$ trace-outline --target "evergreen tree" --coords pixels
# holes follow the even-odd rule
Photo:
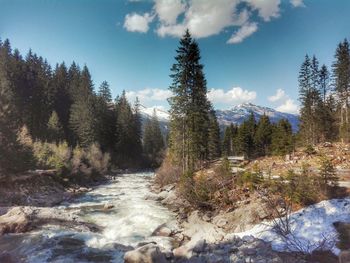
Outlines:
[[[282,156],[288,154],[292,152],[294,147],[293,142],[293,136],[292,129],[291,125],[288,120],[284,119],[281,119],[274,127],[272,134],[271,145],[271,149],[273,154],[276,155],[280,155]]]
[[[299,99],[301,103],[300,116],[300,132],[303,138],[307,144],[316,144],[319,140],[318,136],[320,128],[319,127],[320,120],[319,119],[320,100],[319,89],[319,77],[318,62],[315,56],[314,56],[311,61],[307,54],[305,59],[300,69],[299,78]]]
[[[209,131],[208,144],[208,158],[209,160],[213,160],[220,157],[221,155],[220,135],[220,130],[214,109],[210,113]]]
[[[321,183],[323,186],[325,188],[329,186],[337,186],[338,184],[339,178],[336,173],[336,170],[333,165],[331,160],[325,156],[321,156],[320,163],[320,169]]]
[[[48,141],[52,142],[56,142],[56,143],[60,142],[64,140],[64,134],[63,129],[57,114],[55,111],[53,111],[49,119],[47,126],[47,137]]]
[[[27,107],[25,118],[26,118],[25,123],[27,125],[31,135],[35,139],[43,139],[45,138],[47,126],[46,125],[50,116],[51,108],[50,96],[49,95],[52,74],[51,73],[51,69],[47,62],[44,61],[42,57],[39,57],[30,50],[27,55],[25,61],[26,83],[26,87],[29,96],[26,103]]]
[[[71,108],[70,121],[70,125],[78,139],[78,143],[83,147],[87,147],[96,141],[97,137],[96,132],[95,102],[95,98],[93,92],[93,86],[90,74],[87,67],[85,66],[82,71],[80,79],[79,90],[79,97],[75,97]]]
[[[160,165],[164,148],[164,141],[159,124],[159,123],[155,110],[154,111],[151,119],[146,121],[144,129],[143,144],[143,151],[151,166],[156,167]]]
[[[238,130],[237,140],[238,146],[238,154],[242,154],[248,158],[254,157],[253,156],[255,152],[255,145],[254,140],[256,129],[256,123],[255,118],[253,113],[251,113],[248,119],[243,122],[240,126]]]
[[[98,94],[96,98],[96,115],[97,123],[96,127],[97,131],[97,140],[100,144],[102,150],[107,151],[112,151],[114,147],[115,139],[114,141],[115,131],[115,115],[114,106],[112,102],[111,96],[111,92],[108,84],[105,80],[101,85],[99,89]]]
[[[334,140],[337,136],[336,125],[336,114],[335,116],[336,108],[335,101],[333,95],[329,92],[331,92],[329,81],[329,72],[326,66],[324,64],[319,73],[319,81],[320,83],[319,88],[319,92],[321,97],[319,113],[320,130],[321,136],[322,141],[330,140]]]
[[[102,98],[104,102],[108,104],[112,103],[112,96],[111,91],[109,85],[107,81],[103,81],[99,88],[98,95],[101,99]]]
[[[234,127],[232,123],[231,125],[225,128],[224,133],[222,145],[222,151],[223,155],[227,156],[231,156],[233,153],[233,145],[234,131]]]
[[[73,132],[69,124],[71,106],[72,104],[72,100],[69,89],[69,82],[67,69],[64,63],[59,65],[57,64],[53,74],[53,79],[52,84],[54,92],[54,98],[53,109],[57,114],[62,126],[64,133],[64,137],[71,145],[75,145],[75,140],[73,140]]]
[[[142,154],[141,133],[141,122],[138,107],[138,103],[135,104],[134,112],[132,108],[126,97],[126,93],[123,91],[122,95],[116,99],[116,136],[115,146],[116,154],[116,158],[119,165],[129,165],[131,164],[136,165],[140,163]]]
[[[333,68],[333,74],[334,84],[335,90],[339,99],[340,116],[339,119],[340,120],[339,127],[339,136],[342,141],[347,142],[349,141],[350,137],[349,109],[350,83],[350,53],[349,44],[346,39],[339,44],[336,50],[335,59],[336,59],[332,66]]]
[[[255,135],[255,140],[256,154],[260,156],[264,156],[269,154],[270,152],[270,148],[272,132],[272,126],[270,122],[270,120],[268,116],[264,114],[260,119],[257,125],[257,127]]]
[[[196,169],[201,162],[209,157],[208,144],[207,140],[208,136],[209,128],[211,106],[206,96],[207,92],[206,83],[203,71],[203,65],[200,64],[200,52],[197,44],[192,38],[188,30],[180,41],[180,45],[177,50],[176,62],[171,69],[173,82],[170,89],[174,95],[169,99],[171,119],[170,124],[169,144],[170,152],[175,160],[182,166],[183,171]]]
[[[0,173],[6,174],[9,172],[21,172],[33,167],[34,161],[31,150],[27,147],[19,142],[17,136],[19,129],[18,112],[15,106],[15,102],[14,95],[10,80],[9,64],[11,59],[11,51],[9,41],[7,40],[2,44],[0,40]]]

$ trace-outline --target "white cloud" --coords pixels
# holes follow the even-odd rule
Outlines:
[[[299,112],[299,108],[297,104],[289,97],[283,89],[277,89],[274,95],[273,95],[269,97],[268,98],[269,101],[277,104],[277,102],[279,106],[276,107],[276,110],[283,112],[289,113],[296,114]]]
[[[144,88],[146,89],[135,91],[127,91],[126,94],[127,98],[131,101],[135,101],[136,97],[140,100],[141,104],[152,105],[156,102],[163,102],[167,100],[171,95],[171,91],[167,89],[163,89],[153,88],[154,89],[148,88]]]
[[[280,13],[279,15],[280,7],[279,9],[280,4],[280,0],[245,0],[246,2],[250,4],[253,9],[258,11],[259,16],[263,18],[264,21],[270,21],[272,17],[273,18],[279,17]]]
[[[283,89],[277,89],[275,94],[269,97],[268,98],[269,101],[273,102],[277,102],[282,100],[286,100],[288,97]]]
[[[233,34],[227,42],[227,43],[232,44],[234,44],[242,42],[243,40],[251,35],[256,32],[258,28],[257,23],[246,23],[238,30]]]
[[[146,33],[149,29],[149,23],[153,21],[154,16],[153,16],[148,13],[146,13],[142,15],[140,15],[136,13],[131,13],[133,14],[127,14],[125,18],[124,27],[127,31],[134,32]]]
[[[290,2],[293,6],[294,7],[305,7],[305,5],[303,1],[304,0],[290,0]]]
[[[290,99],[287,99],[284,103],[276,108],[276,110],[283,112],[289,113],[296,114],[299,112],[299,108],[297,104],[295,104],[294,100]]]
[[[247,37],[251,35],[258,30],[258,17],[252,14],[257,11],[259,17],[265,22],[280,16],[280,4],[281,0],[154,0],[154,5],[152,11],[152,16],[147,13],[140,15],[134,13],[126,16],[125,27],[130,31],[143,32],[147,32],[149,28],[149,24],[156,16],[157,22],[155,32],[162,37],[168,36],[181,37],[186,29],[189,29],[192,35],[196,38],[202,38],[207,37],[221,33],[226,29],[236,29],[236,31],[227,42],[233,44],[241,42]],[[131,22],[131,26],[127,26],[127,19]],[[130,18],[134,18],[135,22]]]
[[[210,89],[207,95],[209,100],[213,103],[216,104],[223,104],[235,104],[254,101],[256,98],[257,94],[255,91],[251,91],[245,90],[240,87],[234,87],[227,91],[222,90],[224,89]]]
[[[186,7],[185,3],[181,0],[155,0],[155,4],[154,8],[161,22],[167,25],[175,24],[177,19],[179,15],[185,11],[185,7]]]

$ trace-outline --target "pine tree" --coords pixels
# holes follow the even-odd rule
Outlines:
[[[209,160],[213,160],[220,157],[221,155],[220,135],[220,130],[218,122],[214,111],[213,109],[210,113],[209,131],[208,144],[208,158]]]
[[[79,89],[78,93],[80,97],[75,97],[71,108],[70,121],[70,125],[78,139],[78,143],[83,147],[87,147],[96,141],[97,137],[96,132],[95,104],[95,98],[93,92],[93,86],[90,74],[87,67],[85,66],[82,71],[80,79]]]
[[[140,103],[138,98],[136,98],[133,109],[132,120],[132,126],[130,132],[132,136],[132,142],[133,142],[132,146],[134,153],[134,158],[137,160],[141,161],[142,153],[142,121],[140,111]]]
[[[339,178],[336,174],[336,171],[334,165],[333,165],[331,160],[325,156],[321,156],[320,161],[320,170],[321,182],[323,186],[324,187],[333,186],[337,186],[338,184]]]
[[[338,45],[335,56],[335,61],[332,66],[333,68],[333,74],[334,84],[335,90],[339,99],[340,116],[339,131],[339,136],[342,141],[347,142],[350,140],[350,134],[349,111],[349,107],[350,85],[350,53],[349,44],[346,38],[343,42]]]
[[[67,68],[64,63],[59,65],[57,64],[53,74],[52,86],[53,88],[54,98],[53,109],[57,114],[62,126],[64,133],[64,139],[68,141],[71,145],[75,145],[75,140],[73,140],[73,132],[71,128],[69,123],[71,106],[72,104],[72,100],[69,89],[69,82]]]
[[[103,81],[99,88],[98,95],[101,99],[102,98],[105,103],[112,103],[112,96],[111,91],[109,85],[107,81]]]
[[[208,158],[208,144],[207,140],[209,129],[209,122],[211,107],[206,96],[207,91],[205,78],[203,72],[203,65],[200,64],[200,52],[197,44],[192,38],[188,30],[180,41],[180,45],[177,50],[176,62],[171,69],[173,82],[170,89],[174,95],[169,99],[171,119],[170,125],[169,144],[170,152],[173,157],[182,167],[183,171],[196,169],[204,160]]]
[[[135,107],[133,110],[127,99],[125,91],[123,91],[122,95],[116,99],[116,130],[115,138],[116,136],[115,145],[116,157],[118,164],[122,166],[129,165],[133,165],[137,166],[141,161],[142,152],[141,129],[141,121],[138,106],[138,101],[135,105]]]
[[[251,113],[248,119],[243,122],[240,126],[238,130],[237,140],[236,140],[238,144],[238,154],[242,154],[248,158],[250,158],[254,156],[255,150],[255,145],[254,140],[256,129],[256,123],[255,118],[253,113]]]
[[[323,141],[329,140],[333,140],[337,137],[336,124],[336,114],[335,116],[336,107],[333,95],[331,93],[331,89],[329,81],[329,72],[326,66],[323,64],[319,73],[319,80],[320,84],[319,87],[319,93],[321,97],[319,111],[319,116],[321,139]]]
[[[0,173],[6,174],[9,172],[21,172],[34,167],[34,161],[32,153],[30,149],[23,145],[18,141],[17,134],[19,130],[18,112],[15,106],[16,105],[13,91],[10,80],[9,64],[11,59],[11,51],[9,41],[7,40],[2,44],[0,40]]]
[[[232,123],[231,125],[225,128],[224,133],[222,145],[222,151],[223,155],[227,156],[231,156],[233,153],[233,136],[234,128]]]
[[[143,143],[143,151],[150,164],[152,167],[156,167],[160,165],[164,148],[164,141],[159,124],[159,123],[155,110],[154,111],[151,119],[146,121],[144,128]]]
[[[56,111],[53,111],[47,124],[47,137],[48,141],[58,143],[64,140],[64,134],[63,129],[57,114]]]
[[[272,132],[272,126],[270,122],[270,120],[268,116],[264,114],[260,119],[257,125],[257,127],[254,139],[255,143],[256,150],[256,154],[260,156],[264,156],[269,154],[270,152],[270,148]]]
[[[299,76],[299,99],[301,103],[300,116],[300,132],[303,138],[307,144],[316,144],[319,140],[318,136],[320,128],[319,127],[320,120],[318,119],[319,115],[320,104],[319,85],[319,78],[318,61],[315,56],[310,60],[307,54],[303,63],[301,66]]]
[[[114,106],[112,102],[112,97],[109,85],[105,80],[101,85],[98,92],[96,99],[96,117],[97,125],[96,123],[97,135],[97,139],[103,151],[112,151],[114,147],[115,139],[115,115]]]
[[[284,119],[281,119],[274,127],[273,129],[271,143],[271,150],[274,155],[279,155],[284,156],[282,155],[290,154],[293,150],[294,146],[293,141],[293,134],[291,125],[288,120]]]

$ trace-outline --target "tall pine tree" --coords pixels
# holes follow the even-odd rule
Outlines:
[[[203,67],[200,63],[200,52],[197,44],[192,38],[188,29],[180,41],[175,59],[176,61],[171,70],[173,82],[170,89],[173,94],[169,101],[171,107],[170,112],[171,120],[170,124],[169,145],[171,155],[176,162],[181,165],[184,171],[189,170],[193,170],[199,167],[204,160],[209,158],[208,143],[207,139],[209,134],[210,116],[211,107],[206,96],[207,90],[206,83],[203,71]]]
[[[335,90],[339,99],[339,114],[340,112],[339,121],[339,135],[341,140],[345,142],[350,142],[350,132],[349,113],[350,81],[350,53],[349,44],[346,38],[344,41],[339,44],[336,50],[335,57],[335,61],[332,66],[333,68],[333,74],[334,84]]]

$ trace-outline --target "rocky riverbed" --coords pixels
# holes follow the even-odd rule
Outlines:
[[[215,214],[191,209],[189,204],[178,195],[173,184],[162,188],[153,185],[153,172],[117,175],[114,180],[83,193],[78,197],[63,200],[59,205],[52,207],[24,206],[6,207],[0,208],[0,262],[129,262],[209,262],[306,262],[302,255],[295,253],[283,253],[274,251],[270,243],[251,236],[237,237],[233,232],[244,231],[267,216],[259,203],[248,203],[233,211],[225,211]],[[338,261],[333,255],[322,255],[327,261],[310,261],[331,263]]]
[[[177,247],[165,248],[158,244],[154,243],[144,245],[126,253],[125,256],[125,262],[133,263],[134,262],[238,262],[242,263],[247,262],[325,262],[329,263],[338,261],[337,257],[330,252],[325,251],[321,252],[316,252],[311,255],[307,255],[296,252],[288,252],[290,253],[276,251],[272,248],[271,243],[249,235],[239,237],[234,233],[249,229],[254,225],[257,217],[260,221],[264,219],[268,216],[263,208],[261,203],[248,203],[239,208],[234,211],[227,211],[216,214],[190,209],[190,205],[178,195],[174,185],[169,185],[162,188],[153,185],[152,192],[146,198],[158,201],[166,206],[176,214],[176,223],[172,222],[170,225],[164,224],[159,227],[154,231],[154,235],[168,236],[176,240]]]

